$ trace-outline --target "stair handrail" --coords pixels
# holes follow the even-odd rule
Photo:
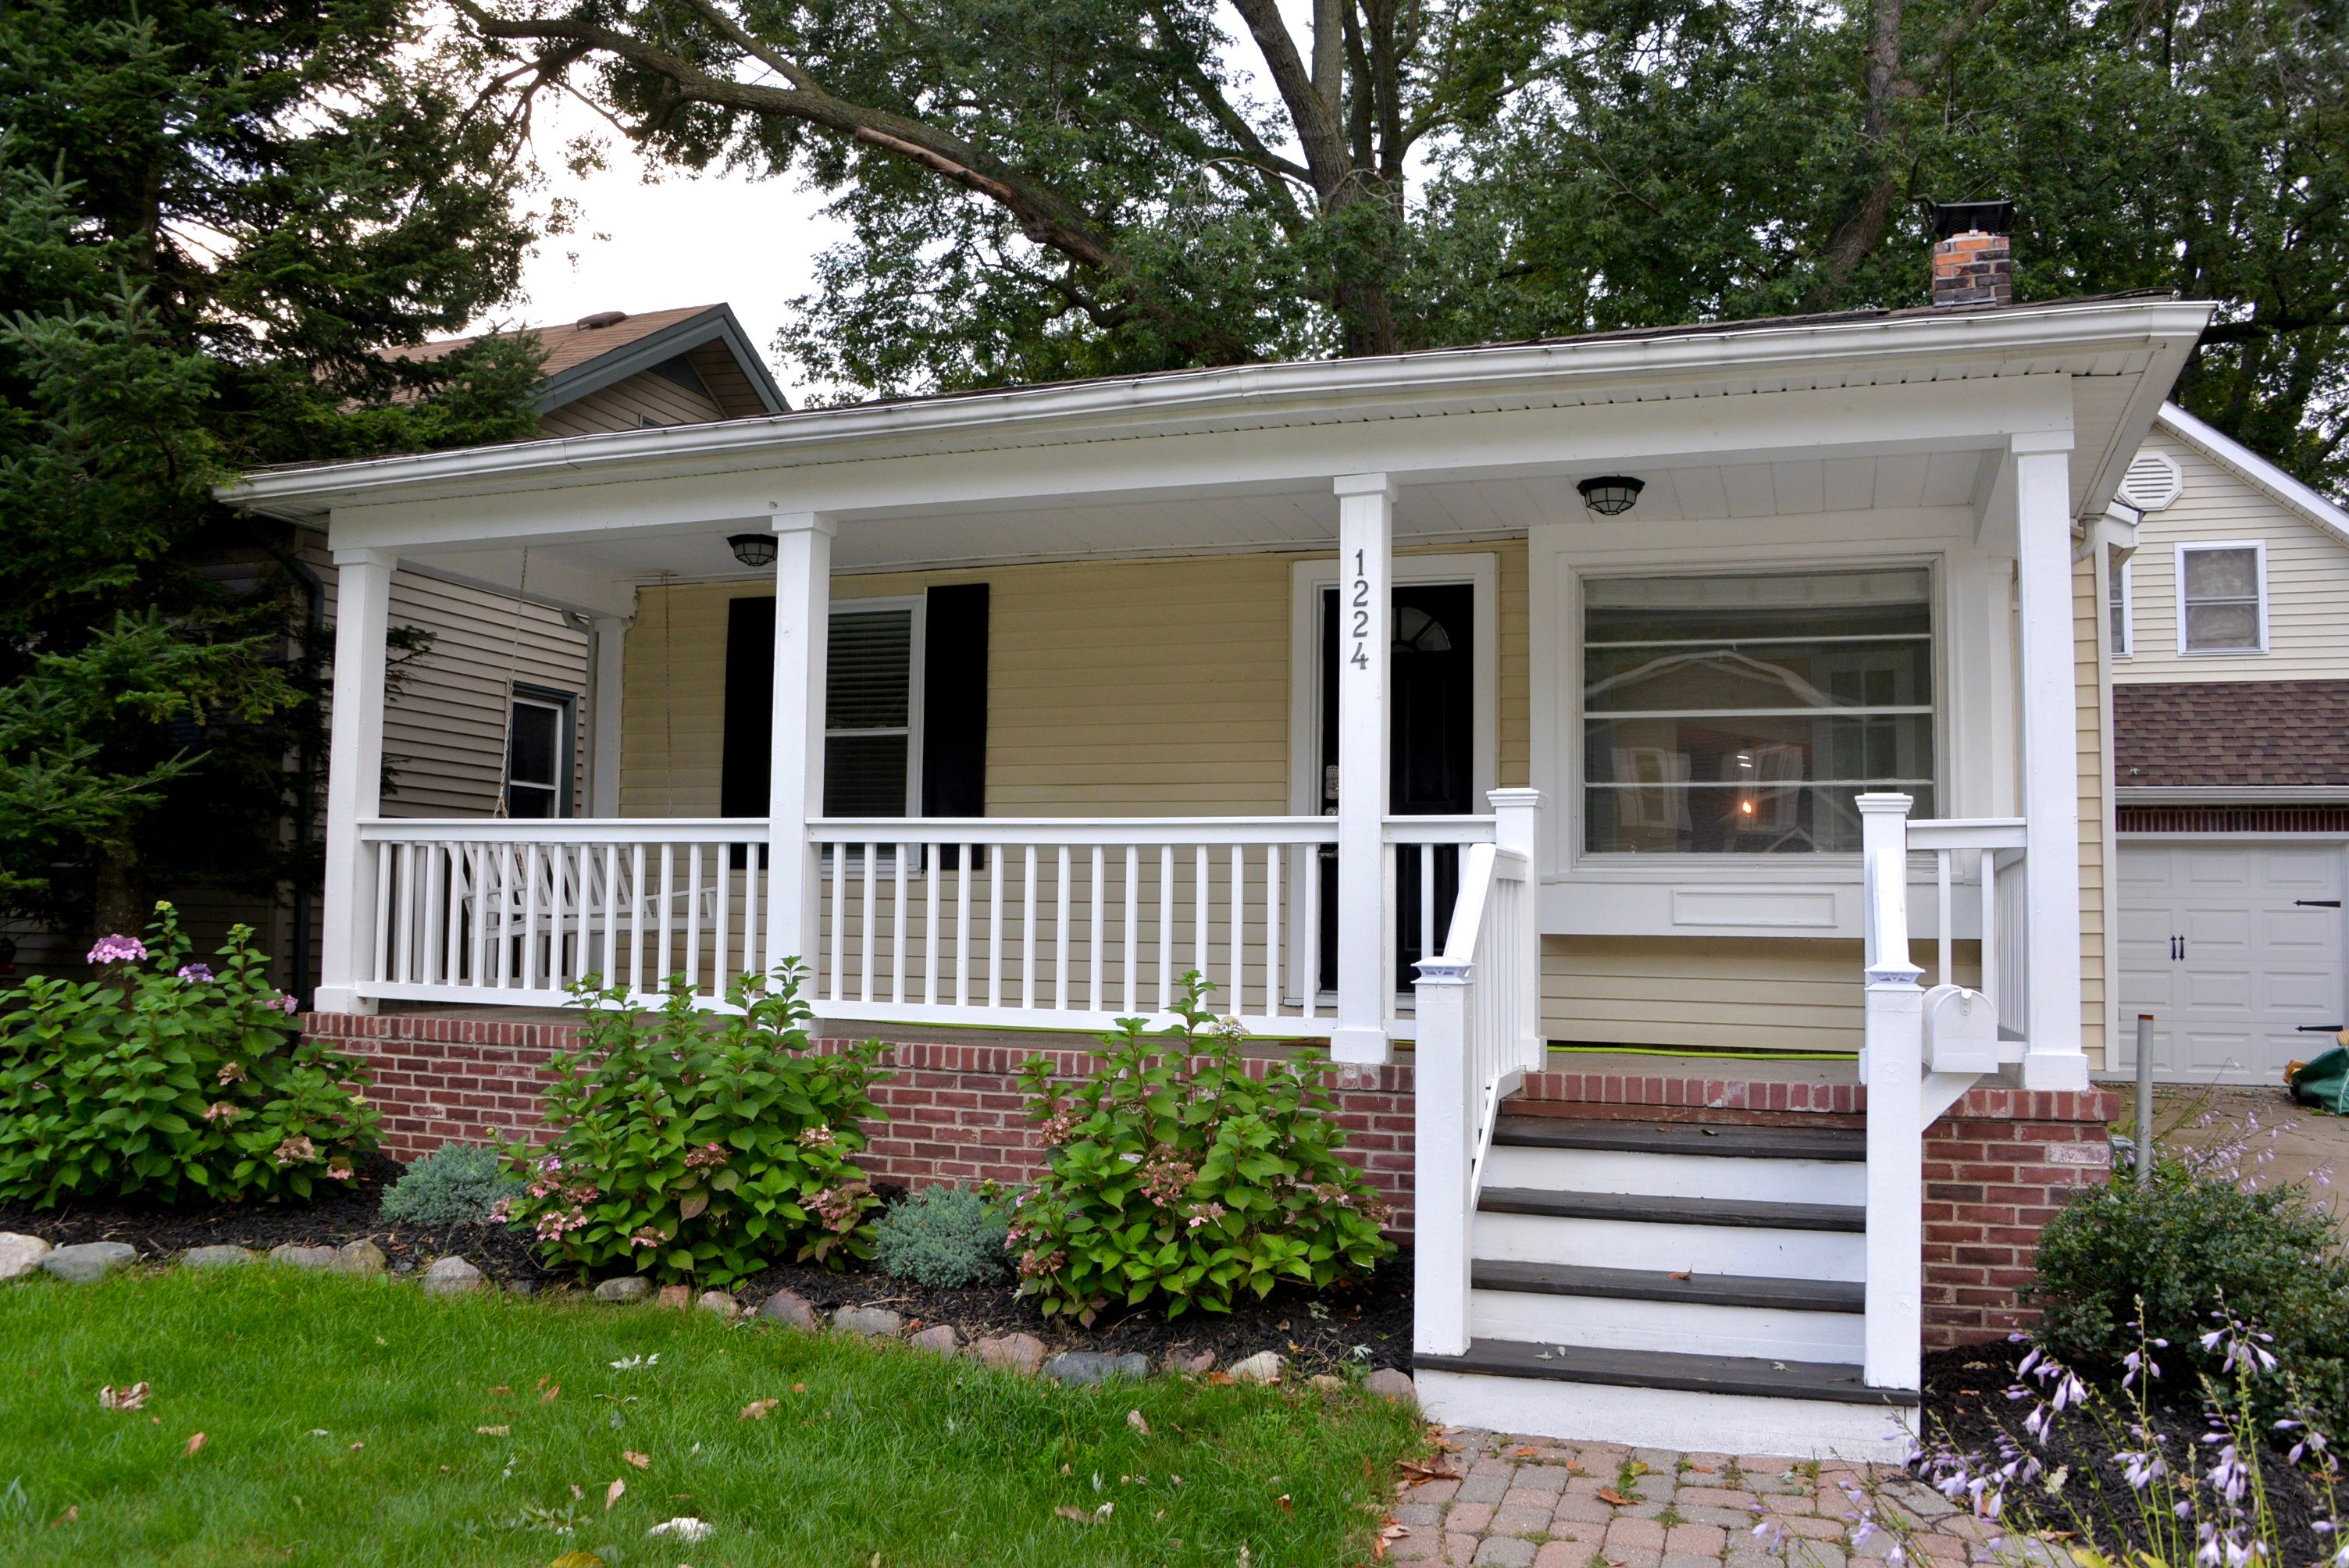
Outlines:
[[[1867,793],[1855,800],[1862,820],[1862,909],[1865,995],[1864,1034],[1858,1070],[1867,1092],[1867,1185],[1863,1379],[1869,1387],[1914,1391],[1920,1382],[1922,1295],[1923,992],[1919,984],[1923,971],[1910,960],[1908,896],[1908,814],[1914,801],[1903,793]]]

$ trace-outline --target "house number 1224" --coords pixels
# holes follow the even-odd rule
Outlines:
[[[1370,662],[1367,646],[1371,627],[1370,609],[1371,588],[1365,571],[1365,552],[1358,550],[1350,602],[1354,647],[1348,662],[1359,668],[1369,669]]]

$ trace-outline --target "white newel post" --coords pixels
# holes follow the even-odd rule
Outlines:
[[[1537,915],[1540,862],[1537,853],[1541,791],[1530,788],[1495,789],[1487,797],[1495,815],[1495,845],[1499,850],[1515,851],[1526,857],[1525,906],[1516,925],[1518,940],[1516,1010],[1520,1026],[1519,1059],[1526,1071],[1539,1071],[1546,1061],[1547,1047],[1541,1016],[1541,938]]]
[[[628,623],[620,617],[596,616],[590,621],[590,674],[592,698],[589,718],[587,815],[592,819],[608,820],[619,816],[619,796],[625,639]]]
[[[1339,669],[1335,694],[1339,727],[1337,998],[1330,1054],[1338,1062],[1383,1063],[1392,1059],[1386,974],[1393,899],[1383,840],[1389,789],[1392,581],[1392,512],[1396,487],[1384,473],[1341,476],[1333,482],[1340,503]]]
[[[1902,794],[1864,794],[1856,799],[1863,827],[1863,920],[1868,942],[1861,1078],[1867,1088],[1864,1380],[1869,1387],[1913,1390],[1920,1387],[1921,1292],[1922,971],[1909,961],[1906,822],[1912,798]]]
[[[1471,1191],[1470,1117],[1480,1100],[1480,1087],[1472,1081],[1467,1035],[1470,965],[1430,958],[1419,962],[1415,992],[1417,1032],[1413,1053],[1414,1111],[1413,1234],[1414,1269],[1414,1350],[1423,1355],[1460,1355],[1469,1347]]]
[[[336,640],[331,705],[319,983],[314,1006],[320,1012],[365,1013],[374,1011],[374,1002],[358,996],[355,987],[372,974],[375,910],[373,868],[358,838],[358,823],[380,815],[388,598],[396,560],[389,552],[374,550],[336,550],[337,575]]]
[[[2068,472],[2068,431],[2013,438],[2015,487],[2023,815],[2026,820],[2024,949],[2029,956],[2023,1031],[2029,1045],[2021,1068],[2023,1087],[2033,1089],[2085,1089],[2088,1077],[2082,1039],[2081,896],[2076,674]]]
[[[765,954],[770,970],[790,956],[816,961],[819,866],[805,824],[822,810],[833,521],[819,513],[791,513],[777,517],[773,527],[778,536],[776,632],[770,789],[770,869]]]

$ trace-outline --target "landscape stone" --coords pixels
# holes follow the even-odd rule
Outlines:
[[[1041,1369],[1045,1357],[1045,1346],[1033,1335],[1019,1334],[982,1338],[974,1346],[974,1352],[984,1364],[1032,1375]]]
[[[1045,1375],[1067,1385],[1077,1386],[1099,1383],[1112,1377],[1145,1378],[1150,1373],[1149,1357],[1138,1352],[1114,1356],[1097,1352],[1073,1351],[1055,1356],[1044,1367]]]
[[[15,1279],[28,1274],[39,1266],[40,1260],[52,1250],[51,1243],[41,1238],[17,1233],[0,1233],[0,1281]]]
[[[800,1330],[812,1332],[822,1328],[821,1320],[814,1307],[806,1298],[791,1290],[781,1290],[768,1297],[760,1309],[760,1315]]]
[[[534,1279],[524,1277],[507,1281],[502,1288],[507,1294],[518,1296],[534,1295],[539,1288],[539,1283]]]
[[[1416,1405],[1415,1385],[1410,1376],[1395,1368],[1381,1368],[1368,1375],[1364,1386],[1369,1392],[1402,1403]]]
[[[98,1242],[75,1244],[53,1249],[41,1257],[40,1266],[54,1276],[70,1283],[91,1283],[135,1261],[137,1249],[128,1243],[117,1242]]]
[[[271,1262],[298,1267],[313,1269],[329,1269],[336,1266],[338,1257],[337,1249],[325,1246],[310,1246],[289,1243],[277,1245],[270,1250],[268,1257]]]
[[[738,1315],[740,1309],[733,1296],[722,1291],[711,1290],[702,1293],[697,1299],[695,1305],[698,1309],[730,1320]]]
[[[691,1302],[691,1293],[688,1286],[682,1284],[672,1284],[659,1287],[657,1304],[660,1307],[681,1311],[686,1310]]]
[[[191,1248],[183,1253],[181,1259],[181,1267],[194,1269],[205,1269],[250,1265],[257,1256],[251,1249],[237,1245],[220,1244]]]
[[[426,1272],[422,1280],[423,1289],[429,1294],[443,1295],[466,1293],[483,1288],[488,1283],[486,1275],[478,1268],[461,1256],[450,1255],[437,1260]]]
[[[955,1326],[943,1324],[927,1327],[910,1336],[908,1343],[913,1346],[930,1353],[949,1357],[960,1354],[961,1336]]]
[[[1309,1386],[1317,1389],[1326,1391],[1335,1391],[1343,1389],[1345,1386],[1344,1378],[1330,1374],[1317,1374],[1309,1378]]]
[[[347,1243],[337,1249],[332,1267],[337,1272],[360,1275],[380,1274],[386,1271],[388,1260],[383,1251],[371,1241],[363,1239]]]
[[[1268,1350],[1257,1353],[1234,1364],[1229,1369],[1230,1375],[1238,1383],[1270,1384],[1279,1381],[1284,1360],[1278,1352]]]
[[[1202,1375],[1213,1369],[1217,1358],[1212,1347],[1193,1353],[1174,1352],[1165,1357],[1164,1368],[1171,1373]]]
[[[841,1307],[833,1316],[833,1327],[844,1332],[873,1337],[895,1337],[903,1331],[904,1320],[903,1315],[890,1308],[851,1306]]]
[[[645,1301],[652,1295],[650,1281],[642,1276],[624,1276],[602,1281],[593,1292],[597,1300],[611,1303],[630,1303]]]

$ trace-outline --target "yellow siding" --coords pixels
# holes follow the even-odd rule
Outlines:
[[[2092,554],[2075,563],[2074,581],[2075,646],[2076,762],[2080,833],[2082,1041],[2093,1069],[2103,1065],[2106,1021],[2106,871],[2110,856],[2110,815],[2106,793],[2111,765],[2103,670],[2103,627],[2097,565]]]
[[[1861,950],[1858,942],[1755,938],[1549,937],[1544,943],[1543,1024],[1547,1038],[1563,1043],[1780,1050],[1857,1050],[1862,1032]],[[1961,942],[1953,954],[1959,984],[1979,984],[1978,946]],[[1913,944],[1912,958],[1933,981],[1934,944]]]
[[[2349,674],[2349,619],[2340,609],[2349,599],[2349,545],[2266,496],[2181,441],[2158,429],[2144,449],[2167,454],[2180,465],[2184,489],[2176,503],[2144,516],[2137,548],[2129,568],[2133,602],[2134,655],[2113,664],[2116,683],[2339,679]],[[2178,543],[2265,541],[2270,646],[2266,655],[2180,656],[2178,653],[2175,564]]]
[[[663,427],[715,421],[726,417],[725,411],[713,399],[651,371],[644,371],[545,413],[541,419],[541,431],[547,436],[565,436],[644,428],[648,424]]]

